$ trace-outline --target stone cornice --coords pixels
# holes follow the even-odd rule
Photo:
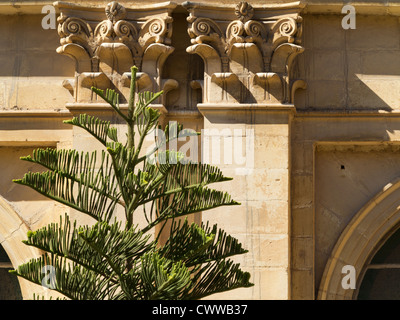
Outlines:
[[[41,13],[43,6],[47,5],[51,5],[53,4],[53,0],[44,0],[40,1],[3,1],[0,5],[0,14],[3,15],[7,15],[28,14],[41,14]]]
[[[390,0],[377,0],[373,1],[357,0],[353,0],[350,4],[355,7],[357,12],[360,14],[377,15],[387,15],[400,16],[400,4],[398,1]],[[18,1],[10,0],[0,3],[0,14],[6,15],[23,14],[41,14],[42,7],[45,5],[53,5],[53,0],[22,0]],[[300,4],[304,7],[302,13],[319,14],[342,14],[341,10],[344,5],[349,4],[349,1],[345,0],[302,0]],[[123,5],[132,8],[141,8],[153,5],[148,3],[155,3],[156,1],[140,3],[128,0],[123,2]],[[96,7],[104,7],[107,3],[107,1],[95,1],[85,1],[85,5],[90,5]],[[276,1],[276,6],[283,6],[294,2],[288,1]],[[265,1],[256,0],[253,5],[262,7]],[[71,3],[81,4],[83,0],[70,0]],[[210,4],[207,0],[202,3],[204,7]],[[178,5],[185,2],[181,0],[177,0],[176,3]],[[236,1],[232,0],[232,5],[236,4]],[[267,6],[274,6],[274,4],[272,3]]]
[[[391,0],[378,0],[374,1],[358,0],[354,0],[350,2],[343,0],[307,0],[306,5],[303,11],[303,14],[342,14],[342,10],[343,6],[349,4],[353,6],[358,14],[367,15],[383,15],[400,16],[400,2]]]
[[[75,113],[84,112],[89,113],[93,112],[94,113],[100,112],[107,113],[113,113],[115,112],[108,103],[68,103],[67,102],[66,107],[72,114]],[[160,104],[151,104],[150,107],[154,109],[159,111],[161,114],[165,114],[168,112],[164,105]],[[125,113],[127,112],[128,108],[128,104],[120,104],[119,106],[121,111]]]
[[[296,11],[305,7],[306,5],[304,1],[281,2],[273,1],[267,3],[264,1],[261,2],[257,1],[253,1],[251,6],[256,10],[252,12],[254,19],[267,19],[277,15],[281,15],[283,11],[288,10],[295,9]],[[184,1],[181,5],[190,11],[194,9],[199,13],[203,11],[207,13],[210,17],[215,18],[221,17],[221,14],[229,19],[234,20],[237,16],[237,12],[230,10],[238,4],[237,0],[227,4],[221,4],[221,2],[215,1],[214,2],[208,1],[203,2],[199,1],[198,2]]]
[[[277,112],[281,111],[288,112],[295,112],[296,110],[294,104],[278,104],[280,103],[274,104],[237,104],[233,103],[229,104],[217,103],[215,104],[210,103],[206,104],[198,104],[198,108],[201,113],[210,112],[237,112],[258,111],[262,111]]]
[[[282,115],[291,119],[295,116],[296,112],[296,107],[292,104],[243,104],[245,103],[237,104],[236,103],[230,104],[213,104],[198,104],[198,109],[203,116],[208,119],[214,119],[218,118],[223,119],[231,118],[238,119],[254,119],[249,121],[253,121],[259,117],[277,115]]]
[[[19,118],[24,117],[31,118],[35,117],[42,118],[48,118],[67,117],[71,115],[69,111],[67,110],[52,111],[48,110],[23,110],[13,111],[5,110],[1,110],[0,113],[0,119],[7,118]]]
[[[379,110],[364,110],[366,109],[358,110],[338,111],[329,109],[329,110],[324,109],[322,110],[312,110],[314,111],[306,110],[297,110],[296,115],[297,118],[307,119],[320,118],[333,119],[338,118],[342,119],[347,118],[373,118],[377,119],[390,118],[396,118],[400,117],[400,111],[398,110],[387,111]]]

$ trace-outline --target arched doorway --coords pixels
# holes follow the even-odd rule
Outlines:
[[[375,268],[373,261],[378,258],[382,259],[383,251],[380,253],[379,249],[393,251],[392,256],[396,254],[397,237],[400,236],[392,231],[397,230],[400,222],[400,178],[387,185],[360,210],[353,218],[347,226],[339,238],[335,246],[325,267],[318,293],[318,299],[331,299],[343,300],[356,299],[360,290],[362,295],[368,294],[370,297],[372,293],[367,293],[366,288],[373,278],[377,271],[368,271]],[[354,267],[356,278],[356,289],[351,289],[347,288],[342,285],[343,276],[342,269],[346,266]],[[388,273],[383,271],[379,271],[381,276],[386,274],[386,280],[389,280]],[[386,247],[381,244],[388,243]],[[392,235],[396,237],[388,239]],[[400,251],[400,241],[398,247]],[[370,287],[369,291],[374,287]],[[389,239],[390,242],[385,241]],[[361,284],[363,288],[361,291]]]

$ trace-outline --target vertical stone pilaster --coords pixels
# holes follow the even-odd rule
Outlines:
[[[292,78],[292,68],[295,57],[304,50],[301,46],[302,19],[299,14],[302,8],[299,3],[253,7],[248,2],[241,2],[235,7],[206,5],[187,2],[183,4],[189,10],[188,29],[192,44],[186,51],[200,56],[204,60],[203,103],[197,105],[204,118],[203,159],[220,167],[227,176],[234,177],[233,181],[221,185],[222,189],[228,191],[242,206],[202,214],[205,219],[214,221],[243,242],[249,253],[239,259],[240,264],[251,273],[255,286],[250,289],[243,289],[223,294],[221,298],[252,299],[290,299],[290,255],[290,128],[295,109],[293,101],[295,90],[306,87],[304,80]]]
[[[203,218],[216,223],[230,234],[238,238],[249,252],[238,260],[243,268],[251,273],[255,286],[249,289],[242,289],[222,294],[221,298],[244,299],[290,299],[290,142],[290,129],[294,111],[293,107],[284,107],[278,108],[267,105],[220,105],[200,104],[199,109],[204,117],[203,144],[202,156],[205,162],[219,166],[226,176],[234,179],[215,187],[228,192],[242,205],[217,211],[203,212]]]

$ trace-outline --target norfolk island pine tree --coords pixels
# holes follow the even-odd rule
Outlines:
[[[134,65],[131,69],[131,82],[127,113],[120,109],[118,94],[112,89],[103,90],[92,88],[95,93],[107,102],[124,121],[127,127],[127,142],[119,142],[116,128],[108,121],[84,114],[63,122],[84,129],[104,146],[99,158],[97,152],[80,152],[73,150],[36,149],[32,154],[20,159],[42,165],[46,172],[29,172],[13,182],[32,188],[41,194],[93,218],[93,225],[79,225],[66,214],[60,217],[59,223],[52,223],[33,232],[28,232],[25,244],[40,249],[43,254],[38,258],[33,258],[9,272],[42,286],[46,266],[54,267],[54,277],[50,287],[67,299],[78,300],[101,300],[200,299],[213,294],[251,285],[249,273],[241,270],[239,264],[232,261],[230,257],[248,252],[239,241],[214,225],[190,223],[181,217],[223,206],[239,205],[228,193],[211,189],[207,185],[230,180],[217,167],[206,164],[185,161],[182,154],[173,150],[162,150],[160,140],[153,151],[143,156],[141,150],[145,137],[158,127],[159,112],[149,106],[163,93],[141,92],[136,94],[136,75],[137,69]],[[167,225],[170,229],[167,241],[162,244],[153,229],[157,226],[160,230]],[[147,224],[142,228],[133,220],[141,207]],[[115,219],[116,206],[121,206],[125,214],[123,221]],[[168,125],[164,130],[167,142],[178,137],[169,137]]]

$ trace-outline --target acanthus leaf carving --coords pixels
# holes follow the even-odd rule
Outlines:
[[[60,12],[58,20],[58,31],[61,46],[57,49],[58,53],[65,54],[76,60],[76,78],[74,92],[78,93],[75,97],[76,102],[83,101],[79,94],[83,90],[75,90],[85,82],[79,81],[79,77],[86,77],[84,73],[100,72],[110,79],[112,85],[125,97],[129,95],[125,86],[126,81],[122,79],[124,73],[129,71],[130,67],[134,64],[141,70],[143,62],[146,59],[146,70],[153,86],[150,90],[156,91],[160,89],[159,76],[160,64],[165,61],[165,56],[172,52],[173,48],[164,51],[163,59],[159,60],[159,55],[147,55],[148,48],[154,44],[169,46],[171,42],[172,30],[172,19],[171,14],[176,5],[171,3],[166,3],[155,6],[151,5],[139,10],[126,8],[115,0],[106,5],[102,12],[100,7],[88,7],[62,2],[56,2]],[[150,63],[158,66],[150,69]],[[157,60],[151,61],[152,56]],[[83,100],[87,101],[87,94]],[[72,91],[69,85],[68,90]]]
[[[249,98],[251,102],[269,102],[264,100],[258,101],[259,97],[273,97],[282,103],[293,103],[291,91],[291,71],[293,59],[303,51],[301,44],[302,19],[299,14],[301,7],[295,4],[291,6],[278,5],[270,6],[254,7],[246,2],[240,2],[233,10],[237,19],[232,19],[232,12],[225,6],[212,8],[208,5],[188,3],[184,4],[190,13],[188,20],[189,24],[188,31],[193,45],[205,43],[213,48],[219,55],[221,69],[215,61],[215,54],[208,56],[204,53],[208,51],[188,48],[188,52],[200,54],[205,62],[206,68],[205,82],[211,82],[204,84],[205,88],[210,88],[214,85],[220,85],[222,90],[243,90],[242,94],[235,95],[244,98]],[[217,78],[213,75],[222,72],[238,73],[242,86],[225,83],[222,87],[222,82],[210,80]],[[261,81],[262,74],[274,75],[273,79],[281,79],[272,86],[267,86],[265,80]],[[275,90],[280,92],[270,92],[266,94],[258,94],[256,99],[250,95],[257,87],[266,90]],[[292,44],[290,55],[286,55],[286,51],[279,47],[283,44]],[[204,102],[214,102],[208,99],[210,95],[204,92]],[[243,99],[237,103],[247,103]],[[219,95],[215,95],[217,99]]]

